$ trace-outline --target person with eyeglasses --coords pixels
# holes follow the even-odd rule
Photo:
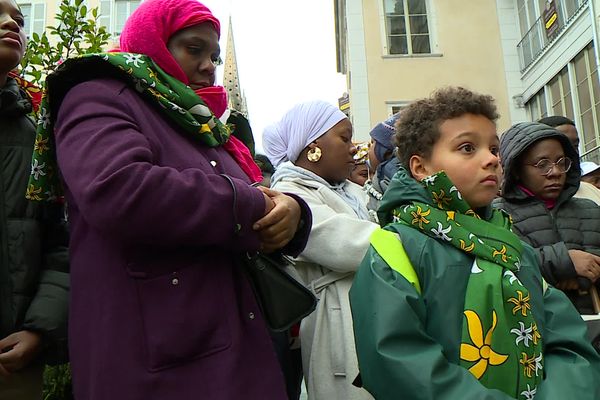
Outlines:
[[[565,291],[580,313],[589,314],[594,312],[592,301],[589,291],[591,285],[598,285],[600,274],[600,208],[590,200],[573,197],[579,186],[581,171],[577,152],[569,138],[556,129],[537,122],[527,122],[514,125],[501,136],[500,149],[501,164],[504,170],[504,181],[502,185],[502,197],[493,202],[495,206],[508,212],[513,217],[513,231],[537,251],[543,277],[548,283]]]

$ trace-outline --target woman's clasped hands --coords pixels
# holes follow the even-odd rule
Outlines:
[[[301,208],[297,201],[292,197],[283,193],[263,187],[258,187],[263,193],[265,200],[265,213],[263,217],[254,223],[253,229],[259,233],[261,241],[261,251],[268,253],[272,252],[285,246],[291,241],[299,227],[301,216]]]

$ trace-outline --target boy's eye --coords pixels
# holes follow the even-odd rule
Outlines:
[[[223,61],[220,55],[213,55],[211,58],[212,63],[216,66],[219,66],[223,64]]]
[[[14,20],[21,28],[24,27],[25,21],[23,17],[18,16],[12,19],[14,19]]]
[[[498,156],[499,154],[499,148],[497,147],[492,147],[491,149],[490,147],[490,151],[494,156]]]
[[[467,143],[468,144],[464,144],[459,147],[459,150],[464,153],[471,153],[475,151],[475,147],[471,144]]]

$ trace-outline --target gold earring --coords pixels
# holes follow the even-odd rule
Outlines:
[[[307,158],[309,161],[314,163],[319,161],[322,155],[322,152],[320,148],[318,147],[316,147],[308,151],[307,156]]]

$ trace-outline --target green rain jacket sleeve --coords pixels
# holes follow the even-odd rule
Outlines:
[[[398,399],[425,400],[503,400],[512,398],[502,392],[485,388],[465,369],[448,361],[443,352],[442,346],[425,332],[426,307],[423,300],[415,288],[399,273],[392,269],[371,246],[356,275],[350,294],[356,345],[360,371],[364,388],[379,400],[394,400]]]
[[[535,400],[563,399],[594,400],[600,399],[600,357],[585,338],[586,326],[570,302],[562,292],[549,286],[544,295],[545,321],[545,328],[543,333],[545,365],[544,364],[545,379],[539,387]]]

